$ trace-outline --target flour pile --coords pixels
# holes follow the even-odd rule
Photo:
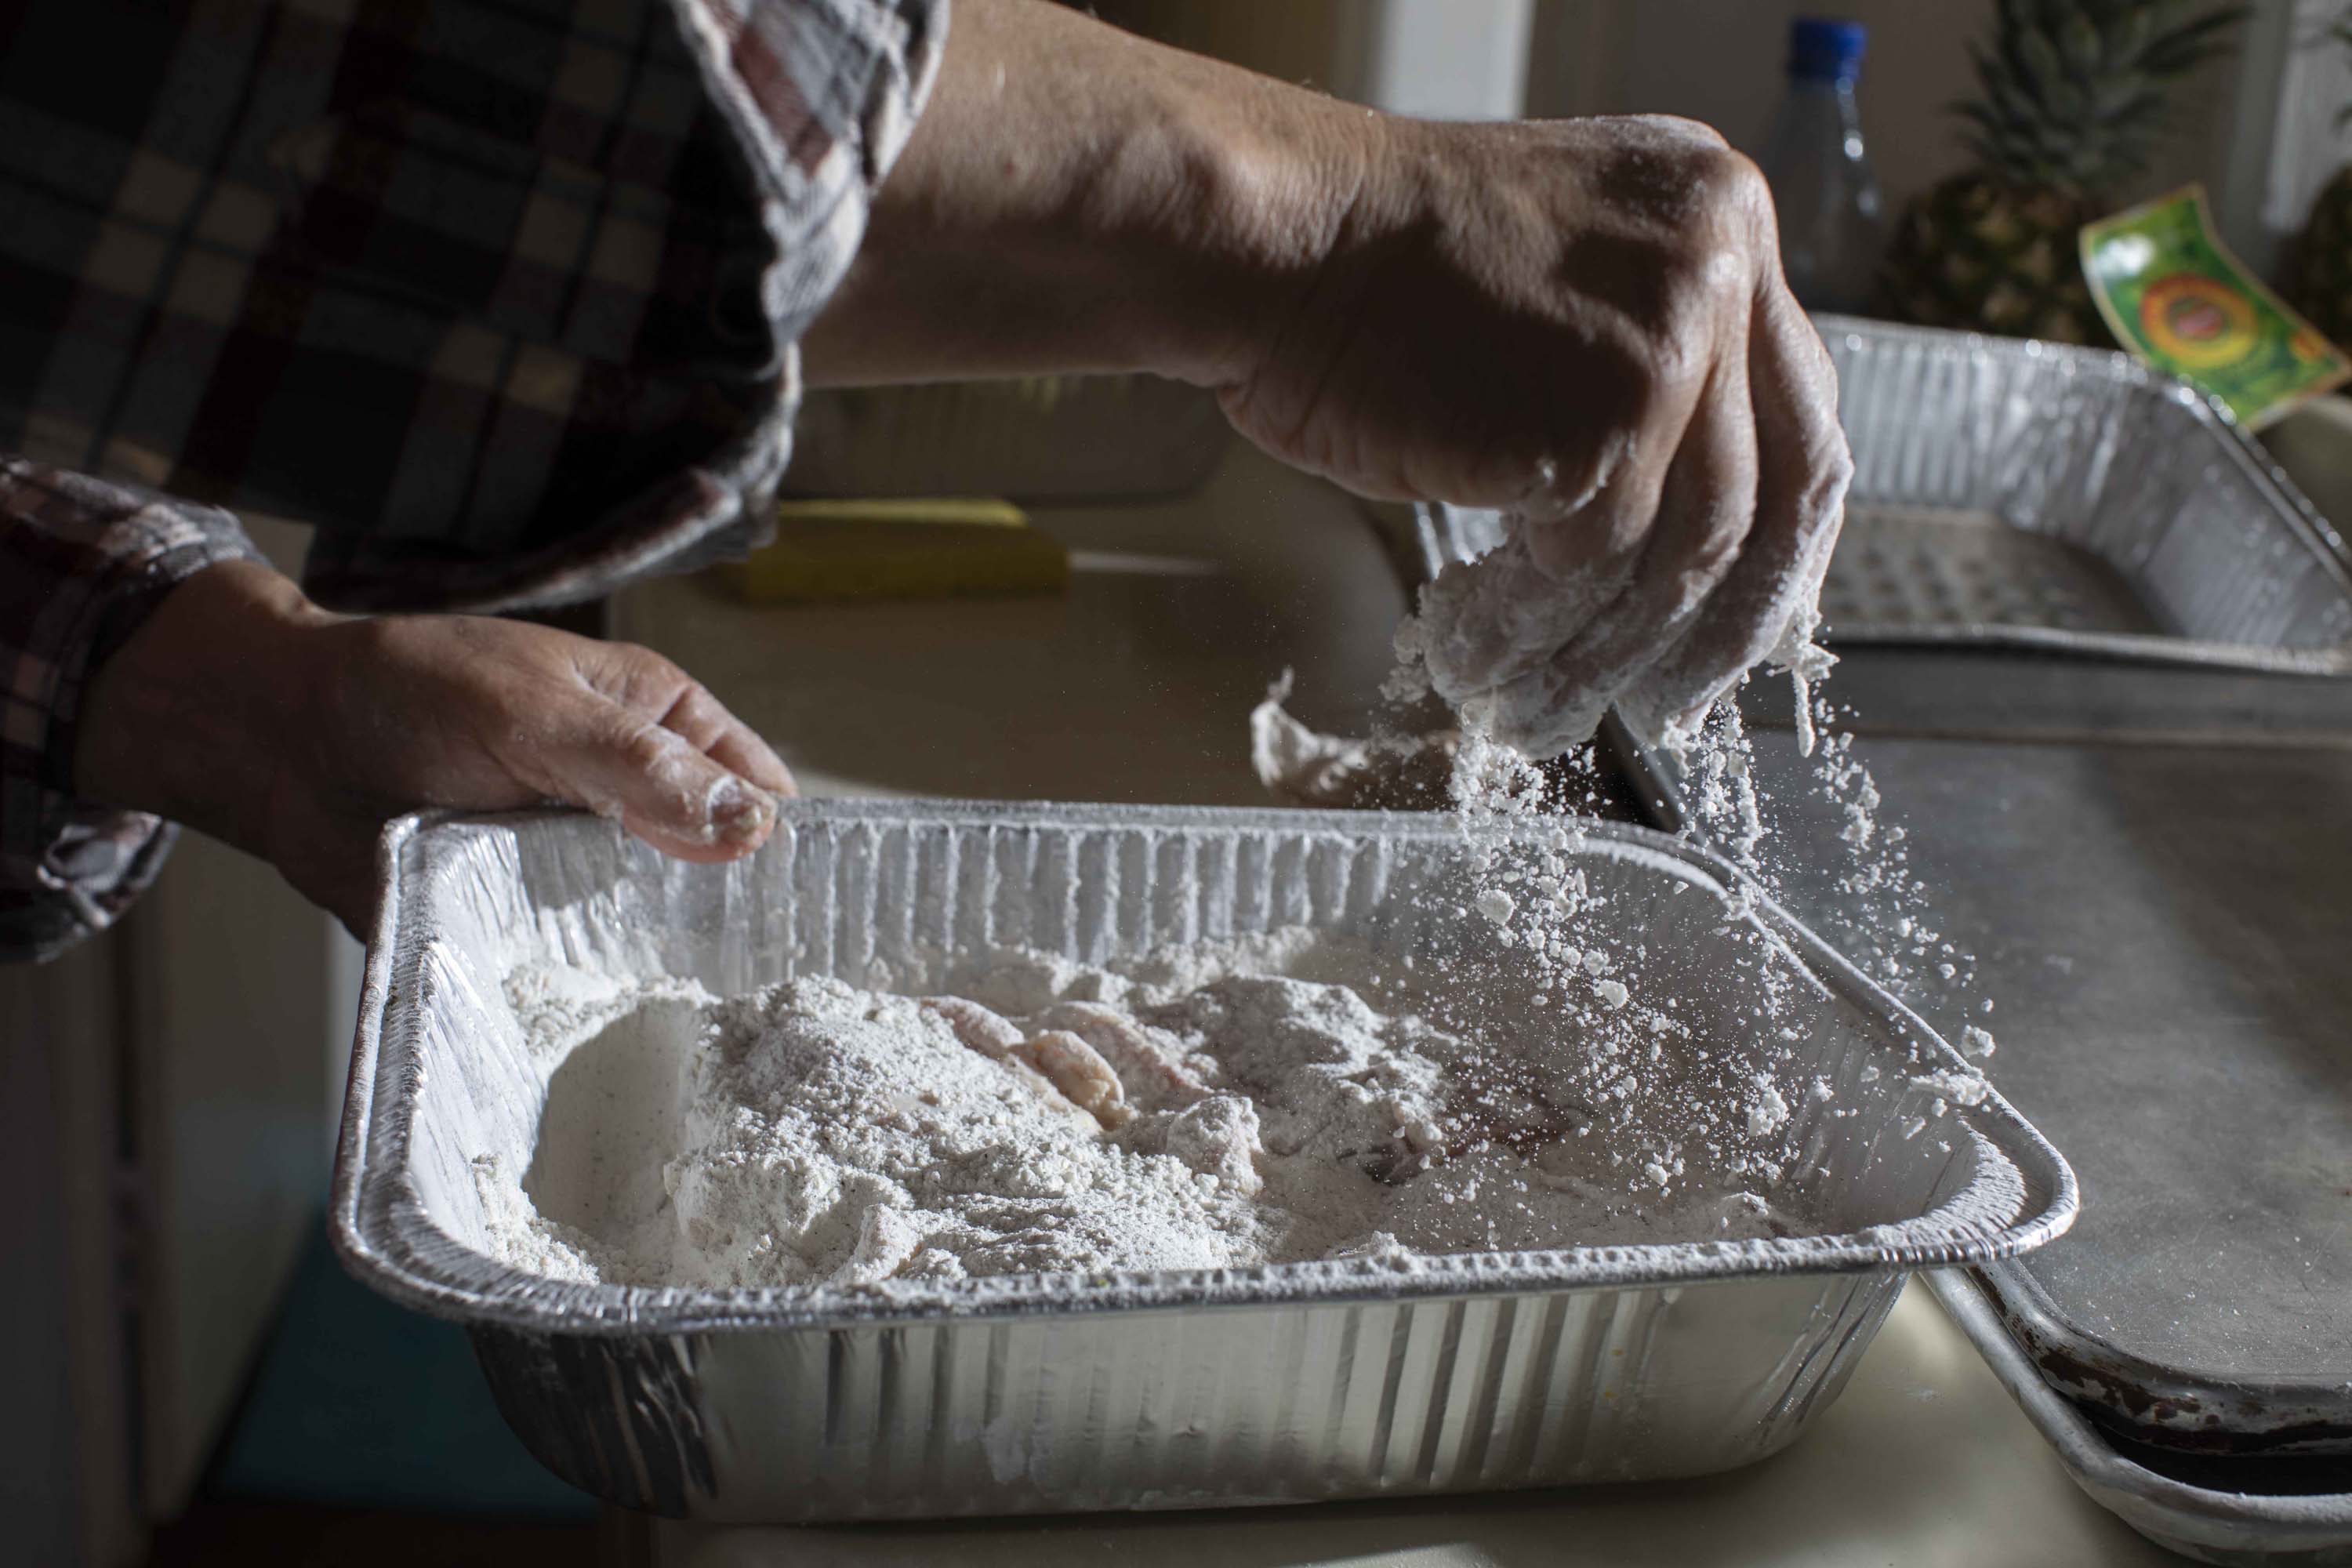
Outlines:
[[[1597,977],[1595,1016],[1564,998],[1525,1040],[1443,1025],[1360,956],[1294,931],[1241,947],[1188,949],[1109,970],[1008,951],[960,961],[946,993],[902,994],[807,977],[722,1001],[674,983],[625,984],[576,971],[526,969],[509,982],[530,1048],[556,1066],[530,1171],[476,1161],[494,1254],[518,1267],[559,1279],[692,1286],[874,1286],[1018,1274],[1213,1268],[1307,1259],[1762,1237],[1798,1228],[1777,1195],[1789,1169],[1787,1100],[1769,1079],[1728,1073],[1699,1092],[1688,1031],[1665,1012],[1626,1007],[1622,983]]]

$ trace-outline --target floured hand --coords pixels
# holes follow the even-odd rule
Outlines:
[[[1650,738],[1688,726],[1752,664],[1805,638],[1851,473],[1827,353],[1781,279],[1770,199],[1755,167],[1696,123],[1644,118],[1475,126],[1369,120],[1354,196],[1318,268],[1271,333],[1263,359],[1222,394],[1234,425],[1274,454],[1370,496],[1502,508],[1509,518],[1507,541],[1489,556],[1442,574],[1400,647],[1472,723],[1538,757],[1585,740],[1612,702]]]

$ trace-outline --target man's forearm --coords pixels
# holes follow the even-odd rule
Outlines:
[[[809,381],[832,384],[1071,371],[1151,371],[1212,384],[1230,379],[1261,331],[1305,284],[1346,211],[1372,126],[1365,112],[1226,65],[1140,40],[1047,0],[958,0],[939,81],[921,121],[877,197],[858,262],[803,345]]]
[[[287,764],[313,740],[302,693],[309,670],[300,644],[302,630],[337,619],[313,606],[292,582],[259,562],[230,562],[202,572],[176,589],[91,680],[75,763],[77,787],[97,803],[157,814],[257,854],[266,841],[265,819]]]

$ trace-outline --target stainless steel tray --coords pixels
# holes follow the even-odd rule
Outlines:
[[[2157,1543],[2198,1561],[2236,1568],[2342,1568],[2352,1563],[2352,1490],[2317,1494],[2274,1494],[2192,1485],[2147,1468],[2122,1454],[2079,1410],[2047,1386],[2035,1364],[2011,1337],[1981,1283],[1964,1269],[1930,1273],[1928,1281],[1947,1312],[1976,1347],[2086,1494]]]
[[[2263,451],[2210,398],[2125,354],[1824,316],[1816,320],[1840,375],[1841,415],[1856,462],[1843,532],[1823,587],[1824,638],[1833,646],[1926,643],[2312,675],[2352,674],[2352,560],[2342,540]],[[1410,581],[1492,548],[1502,537],[1499,513],[1437,506],[1381,514]]]
[[[1461,915],[1462,828],[1450,817],[1147,808],[800,802],[759,857],[731,868],[668,863],[598,819],[572,815],[407,818],[392,826],[333,1192],[333,1236],[354,1273],[401,1302],[467,1323],[499,1404],[526,1443],[562,1477],[608,1500],[681,1516],[736,1521],[878,1518],[1307,1500],[1702,1474],[1780,1448],[1839,1390],[1911,1268],[2007,1257],[2063,1233],[2077,1208],[2072,1172],[2002,1100],[1947,1106],[1885,1064],[1959,1065],[1947,1045],[1766,900],[1742,920],[1725,910],[1736,873],[1703,852],[1641,829],[1591,825],[1577,864],[1695,1026],[1719,1042],[1754,1041],[1761,1068],[1788,1076],[1822,1235],[1777,1240],[1292,1265],[1205,1273],[992,1280],[909,1300],[830,1290],[713,1291],[556,1284],[490,1260],[469,1162],[485,1153],[526,1162],[546,1087],[503,1000],[502,975],[521,961],[587,960],[624,973],[690,974],[722,994],[810,971],[859,977],[876,958],[1013,942],[1091,959],[1197,938],[1304,924],[1348,933],[1383,952],[1460,955],[1488,935]],[[1769,1060],[1745,1008],[1771,966],[1792,975],[1809,1039],[1795,1060]],[[1831,1079],[1840,1117],[1794,1087],[1813,1074]]]
[[[1908,829],[1909,872],[1928,885],[1940,934],[1977,952],[1977,986],[1962,996],[1910,995],[1930,1018],[1956,1017],[1980,996],[1998,999],[1993,1079],[2071,1152],[2085,1185],[2085,1215],[2063,1243],[1987,1271],[2009,1329],[2057,1389],[2129,1437],[2182,1451],[2352,1456],[2352,1058],[2345,1041],[2352,1009],[2351,752],[2336,749],[2026,742],[1871,738],[1855,748]],[[1839,815],[1807,790],[1790,735],[1759,735],[1757,771],[1793,845],[1784,901],[1829,940],[1840,941]]]

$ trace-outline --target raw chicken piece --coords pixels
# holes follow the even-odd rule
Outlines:
[[[962,1046],[1000,1063],[1047,1105],[1094,1128],[1100,1120],[1069,1096],[1038,1065],[1021,1029],[982,1004],[962,997],[940,996],[919,999],[919,1006],[946,1023]]]
[[[1034,1066],[1069,1100],[1094,1116],[1105,1128],[1115,1129],[1126,1123],[1135,1114],[1126,1104],[1122,1083],[1115,1070],[1085,1039],[1066,1030],[1047,1029],[1026,1043],[1024,1053]]]
[[[964,1046],[997,1060],[1013,1059],[1025,1039],[1022,1030],[1009,1020],[978,1002],[957,996],[934,996],[919,999],[919,1007],[942,1018]]]
[[[1152,1032],[1127,1014],[1097,1002],[1061,1002],[1042,1015],[1039,1021],[1049,1027],[1077,1035],[1113,1066],[1123,1085],[1146,1100],[1188,1104],[1209,1093],[1209,1087],[1168,1047],[1152,1037]]]

